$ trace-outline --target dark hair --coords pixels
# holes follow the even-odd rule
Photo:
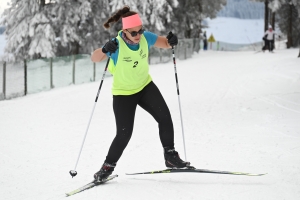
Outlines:
[[[120,18],[131,16],[136,14],[138,13],[134,11],[130,11],[130,7],[128,6],[124,6],[123,8],[118,10],[115,14],[106,21],[103,25],[106,29],[110,28],[110,23],[113,23],[119,21]]]

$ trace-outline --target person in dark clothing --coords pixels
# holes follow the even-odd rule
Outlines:
[[[207,50],[208,41],[207,40],[206,31],[204,31],[203,36],[203,46],[204,44],[203,49],[206,50]]]

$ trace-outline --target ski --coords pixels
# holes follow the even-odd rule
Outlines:
[[[261,174],[250,173],[242,172],[224,171],[216,170],[202,169],[190,168],[185,168],[181,169],[168,169],[153,171],[144,172],[132,173],[126,173],[126,175],[133,175],[150,174],[168,173],[204,173],[221,174],[237,175],[252,176],[261,176],[266,174],[267,173]]]
[[[99,185],[100,185],[114,179],[115,178],[119,176],[117,175],[113,175],[111,176],[110,176],[106,179],[100,182],[97,182],[93,181],[77,189],[67,193],[66,194],[67,197],[81,192],[85,190],[87,190]]]

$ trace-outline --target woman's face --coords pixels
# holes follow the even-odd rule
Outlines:
[[[127,29],[123,32],[125,33],[127,38],[131,40],[131,41],[135,43],[139,43],[141,36],[141,35],[143,32],[142,26],[136,26],[138,27],[129,28],[131,29]],[[136,36],[131,36],[134,35]]]

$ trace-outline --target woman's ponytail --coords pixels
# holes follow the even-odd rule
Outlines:
[[[118,10],[115,14],[106,21],[103,25],[106,29],[110,28],[110,23],[114,23],[119,21],[121,17],[127,17],[138,13],[134,12],[135,11],[130,11],[130,7],[128,6],[124,6],[123,8]]]

